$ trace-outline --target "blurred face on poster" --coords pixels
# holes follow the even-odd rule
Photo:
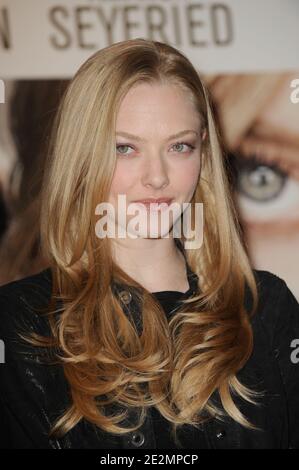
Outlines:
[[[253,268],[269,270],[285,280],[299,300],[299,104],[294,103],[290,98],[292,93],[291,82],[299,77],[299,70],[292,73],[247,75],[217,75],[205,77],[214,100],[226,148],[234,173],[234,192]]]

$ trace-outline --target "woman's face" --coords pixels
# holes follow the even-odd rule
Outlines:
[[[126,195],[126,207],[137,200],[152,198],[171,198],[173,203],[182,204],[191,200],[199,178],[201,166],[201,125],[200,118],[187,92],[183,91],[173,84],[139,84],[129,90],[122,102],[117,116],[116,129],[116,166],[110,191],[109,202],[113,204],[118,224],[122,225],[117,208],[118,195]],[[150,238],[149,229],[155,230],[153,219],[149,219],[151,211],[142,209],[147,222],[139,227],[141,238]],[[158,219],[157,225],[158,237],[167,236],[172,226],[180,216],[182,212],[176,214],[175,219],[169,218],[170,222],[166,228],[159,223],[160,218],[165,211],[157,211]],[[126,224],[132,216],[126,216]]]
[[[241,165],[239,169],[237,199],[253,266],[258,269],[265,269],[273,272],[285,280],[299,300],[299,104],[293,104],[290,99],[291,90],[290,83],[294,78],[298,78],[298,74],[290,75],[259,115],[240,147]]]

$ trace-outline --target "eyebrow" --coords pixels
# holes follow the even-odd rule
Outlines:
[[[251,130],[250,134],[257,138],[265,139],[270,141],[270,140],[274,143],[278,143],[279,145],[284,144],[288,146],[297,146],[298,148],[299,142],[298,133],[293,132],[289,132],[286,130],[281,130],[281,128],[277,126],[269,124],[265,124],[257,122],[257,123]]]
[[[128,138],[133,139],[139,142],[146,142],[146,139],[144,139],[140,137],[127,132],[120,131],[115,133],[118,135],[123,136]],[[165,140],[169,141],[175,138],[177,138],[189,133],[194,133],[198,136],[198,132],[194,130],[184,130],[170,136]]]

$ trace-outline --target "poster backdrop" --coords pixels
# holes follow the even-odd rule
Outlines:
[[[0,183],[5,204],[14,215],[11,193],[26,196],[26,189],[42,160],[43,129],[47,129],[64,87],[82,63],[94,52],[115,42],[138,37],[166,42],[185,53],[201,73],[210,90],[214,102],[226,148],[235,171],[236,178],[234,192],[253,266],[259,269],[265,269],[283,277],[299,300],[299,26],[299,0],[232,0],[214,1],[134,0],[0,0],[0,80],[0,90],[5,91],[5,103],[0,104]],[[27,230],[32,240],[34,209],[26,207],[26,225],[23,234]],[[14,250],[10,247],[2,251],[1,265],[5,267],[4,252],[23,252],[16,244]],[[13,184],[9,179],[17,162],[20,170],[14,172]]]
[[[143,37],[169,43],[186,54],[194,64],[204,71],[214,73],[262,71],[294,68],[298,66],[298,32],[299,2],[295,0],[223,0],[219,1],[159,0],[154,1],[138,0],[133,1],[109,0],[0,0],[0,50],[1,78],[68,78],[95,51],[112,43],[136,37]]]

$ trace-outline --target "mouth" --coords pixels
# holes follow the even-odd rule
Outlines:
[[[168,208],[173,201],[173,198],[161,198],[157,199],[151,199],[137,200],[132,203],[144,206],[148,210],[164,210]]]

